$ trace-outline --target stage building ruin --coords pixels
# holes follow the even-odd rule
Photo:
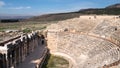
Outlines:
[[[29,54],[33,52],[35,48],[43,44],[44,44],[44,39],[43,35],[38,35],[35,31],[34,33],[28,34],[23,35],[15,37],[12,39],[5,41],[1,43],[0,44],[0,68],[12,68],[12,67],[16,68],[16,65],[19,65],[19,63],[23,62]]]

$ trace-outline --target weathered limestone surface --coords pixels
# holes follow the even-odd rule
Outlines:
[[[115,68],[113,67],[119,68],[120,66],[119,64],[120,62],[116,62],[120,60],[120,19],[115,17],[118,17],[116,16],[81,16],[78,18],[71,19],[63,21],[62,21],[56,24],[54,24],[52,25],[47,28],[47,40],[48,48],[50,49],[51,53],[56,54],[57,52],[57,56],[59,53],[61,57],[62,54],[65,58],[69,56],[69,59],[67,59],[70,63],[71,64],[71,68],[101,68],[108,67]]]

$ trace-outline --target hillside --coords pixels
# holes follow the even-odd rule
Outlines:
[[[33,17],[29,19],[26,20],[29,21],[58,21],[72,18],[79,17],[81,15],[95,14],[96,15],[120,15],[120,4],[113,4],[115,5],[111,5],[104,8],[96,8],[84,9],[74,12],[64,13],[52,14],[48,14],[39,16]]]
[[[112,5],[111,5],[105,8],[120,8],[120,3]]]
[[[64,13],[52,14],[43,15],[39,16],[36,16],[26,20],[27,21],[56,21],[68,19],[76,17],[79,17],[80,15],[80,13],[72,12],[68,13]]]
[[[78,11],[77,13],[86,14],[92,14],[101,15],[105,14],[110,15],[120,15],[120,8],[105,8],[97,9],[99,8],[95,9],[87,9]]]

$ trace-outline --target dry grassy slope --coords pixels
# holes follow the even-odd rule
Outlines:
[[[120,3],[112,5],[111,5],[105,8],[120,8]]]
[[[50,14],[43,15],[30,18],[31,19],[27,19],[27,21],[57,21],[69,19],[79,17],[81,15],[85,15],[92,14],[101,15],[105,14],[110,15],[120,15],[120,4],[113,4],[115,5],[111,5],[105,8],[98,8],[84,9],[79,11],[73,12],[64,13]]]
[[[59,13],[57,14],[50,14],[44,15],[33,17],[29,19],[26,20],[28,21],[56,21],[68,19],[76,17],[79,17],[81,15],[77,13]]]

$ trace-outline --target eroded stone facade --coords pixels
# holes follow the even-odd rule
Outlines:
[[[42,35],[39,35],[35,32],[32,33],[23,35],[15,37],[15,38],[5,41],[0,43],[0,68],[16,68],[17,65],[19,65],[19,63],[23,62],[29,54],[33,52],[35,48],[41,45],[42,45],[43,42],[42,41],[44,40]]]

